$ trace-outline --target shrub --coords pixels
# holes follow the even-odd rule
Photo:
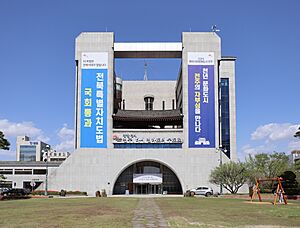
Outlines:
[[[45,191],[43,190],[36,190],[31,193],[33,195],[45,195]],[[47,191],[48,195],[60,195],[60,192],[58,191],[49,190],[51,191]]]
[[[101,197],[100,191],[96,191],[95,196],[97,197]]]
[[[60,192],[60,196],[64,196],[62,197],[66,196],[66,191],[62,189]]]
[[[75,191],[67,191],[66,194],[69,195],[82,195],[87,196],[87,192]]]

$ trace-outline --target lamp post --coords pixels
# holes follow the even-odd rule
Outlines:
[[[45,196],[48,196],[48,161],[49,157],[50,147],[49,145],[46,145],[46,147],[43,151],[42,149],[43,154],[43,161],[46,163],[46,170],[45,185]],[[46,153],[46,156],[44,156],[45,155]]]
[[[227,149],[222,147],[222,145],[220,145],[218,149],[217,147],[216,149],[219,153],[220,157],[219,158],[219,166],[221,167],[223,163],[222,158],[222,154],[227,152]],[[220,184],[220,193],[222,196],[223,192],[223,187],[221,182]]]

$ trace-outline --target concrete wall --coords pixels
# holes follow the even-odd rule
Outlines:
[[[112,125],[113,103],[113,94],[114,56],[113,48],[114,42],[114,34],[111,32],[94,32],[90,33],[88,32],[84,32],[79,35],[76,39],[75,54],[75,60],[77,61],[76,74],[76,95],[75,100],[76,104],[75,113],[75,148],[80,148],[80,129],[81,95],[81,56],[82,52],[108,52],[108,79],[107,83],[108,88],[107,97],[107,128],[108,140],[107,144],[110,149],[112,147],[111,134]]]
[[[175,91],[176,81],[154,81],[150,80],[148,81],[123,81],[122,97],[125,101],[126,106],[125,109],[128,110],[145,110],[144,95],[149,95],[150,94],[154,96],[153,110],[162,110],[162,101],[165,101],[165,109],[172,109],[172,100],[175,99]]]
[[[223,58],[220,62],[220,78],[228,78],[229,80],[229,102],[230,122],[230,145],[231,149],[230,154],[231,152],[231,160],[236,161],[237,161],[236,137],[236,109],[235,88],[235,58],[231,57],[232,58]]]
[[[168,149],[109,149],[105,150],[97,149],[79,149],[72,154],[60,167],[49,174],[49,189],[56,190],[64,189],[69,190],[74,190],[87,191],[89,195],[94,195],[97,190],[106,189],[108,194],[112,194],[114,184],[121,172],[134,163],[147,160],[159,162],[169,167],[176,174],[180,181],[184,192],[188,189],[202,185],[212,186],[217,193],[220,188],[209,183],[209,178],[210,170],[216,167],[219,163],[219,154],[215,151],[212,153],[205,153],[196,150]],[[227,158],[223,157],[224,161]]]
[[[4,174],[6,181],[11,181],[12,183],[12,187],[15,188],[23,188],[23,183],[26,182],[30,182],[33,180],[41,182],[45,182],[45,175],[41,175],[19,174],[15,174],[15,170],[18,169],[27,169],[25,170],[32,169],[30,170],[36,169],[40,169],[44,170],[46,169],[45,165],[44,167],[39,167],[31,166],[31,167],[27,165],[25,166],[21,164],[16,167],[16,166],[11,167],[6,165],[7,166],[4,166],[0,164],[0,168],[7,169],[5,170],[9,169],[13,170],[13,174]],[[48,170],[49,173],[52,173],[58,167],[49,167]],[[44,190],[45,186],[42,184],[39,189],[42,190]]]
[[[183,32],[182,35],[183,48],[182,57],[182,80],[183,86],[182,90],[183,96],[183,113],[185,118],[183,122],[184,130],[184,135],[185,139],[188,139],[188,131],[189,133],[188,124],[188,79],[188,52],[214,52],[214,59],[215,67],[214,71],[215,73],[214,77],[215,81],[215,123],[216,131],[215,129],[216,146],[220,145],[219,144],[218,135],[219,130],[218,125],[218,114],[219,116],[218,109],[218,76],[217,74],[218,70],[218,60],[221,59],[221,39],[216,33],[212,32]],[[205,153],[212,153],[215,149],[199,149]],[[188,149],[188,140],[185,140],[183,147]],[[194,150],[199,150],[198,148]]]

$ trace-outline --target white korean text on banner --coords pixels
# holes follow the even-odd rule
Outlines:
[[[91,52],[87,53],[82,53],[81,58],[81,113],[80,136],[80,148],[107,148],[107,92],[108,70],[108,53],[104,52]]]
[[[189,148],[215,148],[215,109],[214,86],[214,52],[188,52],[188,91],[189,99],[188,97],[189,125]]]

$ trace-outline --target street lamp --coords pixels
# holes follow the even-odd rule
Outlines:
[[[48,196],[48,163],[50,150],[50,146],[48,145],[46,145],[45,149],[42,150],[43,154],[43,161],[46,163],[46,171],[45,186],[45,196]],[[44,156],[45,155],[46,153],[46,156]]]
[[[221,167],[223,163],[222,158],[222,154],[227,152],[227,150],[225,147],[224,149],[222,145],[220,145],[218,149],[217,147],[216,149],[219,153],[220,157],[219,158],[219,166]],[[223,187],[221,182],[220,185],[220,194],[223,194]]]

